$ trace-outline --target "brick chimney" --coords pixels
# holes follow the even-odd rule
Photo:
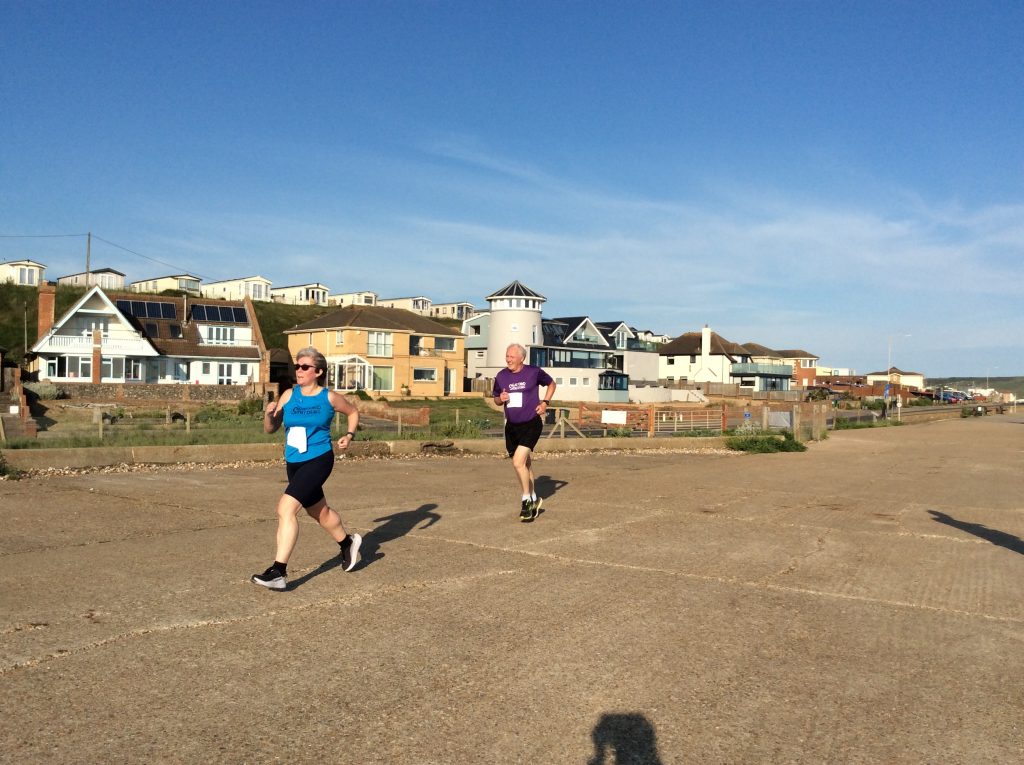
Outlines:
[[[39,283],[38,294],[37,340],[43,338],[52,327],[55,321],[55,285],[45,281]]]

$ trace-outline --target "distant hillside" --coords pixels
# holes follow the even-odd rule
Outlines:
[[[279,348],[288,349],[287,341],[284,331],[338,309],[336,306],[326,307],[307,305],[289,305],[278,303],[258,301],[253,302],[258,322],[266,344],[268,348]]]

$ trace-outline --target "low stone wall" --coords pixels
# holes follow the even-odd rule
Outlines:
[[[276,384],[264,385],[206,385],[125,383],[127,384],[55,383],[63,398],[67,399],[94,402],[168,401],[227,402],[236,402],[250,398],[263,397],[272,389],[276,391]]]

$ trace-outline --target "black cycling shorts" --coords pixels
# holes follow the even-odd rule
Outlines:
[[[323,486],[333,470],[335,459],[334,451],[329,451],[324,454],[309,460],[301,462],[288,462],[286,466],[289,483],[284,493],[298,500],[304,508],[309,508],[324,499]]]
[[[507,452],[511,458],[519,446],[525,446],[531,450],[535,449],[543,430],[543,421],[539,415],[531,420],[524,423],[517,423],[505,422],[505,439]]]

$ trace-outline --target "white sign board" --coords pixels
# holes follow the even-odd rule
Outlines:
[[[627,416],[628,412],[624,410],[602,410],[601,417],[601,424],[623,425],[627,425]]]

